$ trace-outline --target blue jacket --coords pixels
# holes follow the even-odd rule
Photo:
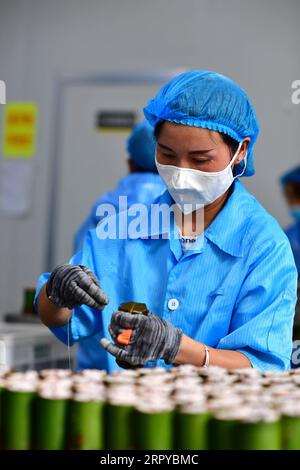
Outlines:
[[[95,230],[90,231],[85,241],[83,249],[72,258],[70,263],[86,265],[92,269],[100,280],[101,286],[108,295],[110,302],[101,313],[84,305],[74,309],[69,326],[70,344],[80,341],[79,367],[97,367],[112,371],[118,369],[114,358],[99,346],[100,339],[104,336],[110,339],[108,327],[112,313],[117,310],[120,302],[131,301],[145,302],[150,310],[183,330],[185,334],[214,348],[240,351],[248,357],[253,366],[263,370],[283,370],[289,368],[292,349],[292,331],[296,299],[297,272],[289,242],[279,225],[246,189],[239,181],[235,181],[231,195],[223,208],[191,250],[183,251],[173,220],[168,238],[162,236],[167,230],[162,223],[154,234],[152,228],[146,227],[136,239],[109,239],[99,240]],[[68,326],[50,329],[61,340],[67,344]],[[174,204],[167,190],[159,199],[160,204]],[[46,273],[39,280],[37,294],[50,274]],[[122,224],[122,212],[115,217],[118,224]],[[157,361],[157,365],[167,366],[161,361]]]

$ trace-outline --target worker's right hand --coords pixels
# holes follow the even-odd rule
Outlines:
[[[93,308],[102,310],[109,301],[107,296],[99,286],[99,281],[92,271],[83,265],[75,265],[65,264],[57,267],[54,270],[51,274],[46,284],[46,292],[49,299],[53,304],[60,308],[67,308],[72,309],[77,306],[85,304]]]

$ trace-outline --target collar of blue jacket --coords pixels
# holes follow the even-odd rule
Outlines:
[[[244,187],[240,181],[236,180],[233,185],[232,193],[221,211],[222,215],[215,218],[208,228],[205,230],[203,243],[196,244],[190,252],[190,254],[200,252],[205,249],[206,239],[210,240],[213,243],[220,249],[230,255],[237,257],[243,257],[243,239],[248,229],[250,218],[247,221],[247,215],[252,202],[252,197],[249,198],[249,193]],[[138,238],[158,238],[163,236],[170,237],[171,241],[175,239],[176,228],[174,222],[174,217],[171,217],[170,224],[166,218],[161,218],[158,225],[151,223],[151,215],[149,210],[148,217],[148,222],[139,233]],[[167,190],[152,204],[158,204],[161,208],[165,203],[169,208],[175,203]],[[238,203],[239,209],[239,217],[236,216],[236,207]],[[173,242],[170,247],[174,246]]]

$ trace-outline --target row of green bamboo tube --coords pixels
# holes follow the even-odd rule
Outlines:
[[[144,413],[137,410],[132,406],[113,405],[99,401],[80,401],[61,399],[46,399],[38,396],[33,392],[21,392],[2,389],[0,393],[0,413],[1,445],[2,449],[35,449],[50,450],[73,449],[83,450],[104,449],[112,450],[121,449],[162,450],[199,449],[248,449],[259,450],[300,449],[300,417],[283,417],[269,422],[245,423],[229,419],[218,419],[205,412],[187,414],[170,410],[152,413]]]

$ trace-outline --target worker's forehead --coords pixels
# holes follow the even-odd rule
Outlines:
[[[167,140],[176,141],[180,141],[190,145],[197,144],[208,144],[214,146],[222,141],[221,135],[218,132],[199,127],[189,126],[184,125],[171,122],[164,122],[161,126],[159,131],[158,142],[165,143],[163,142]]]

